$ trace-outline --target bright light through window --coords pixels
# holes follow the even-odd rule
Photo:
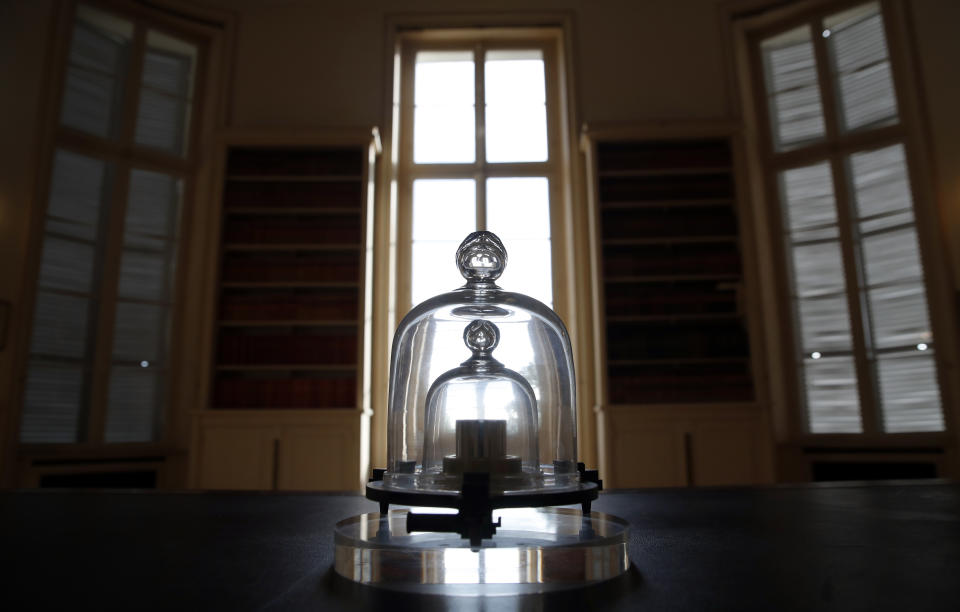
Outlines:
[[[439,179],[435,180],[415,180],[413,186],[413,231],[411,300],[414,305],[434,295],[447,292],[465,283],[455,264],[455,253],[460,241],[475,228],[476,221],[475,204],[475,181],[471,179]]]
[[[496,233],[504,242],[508,255],[508,265],[500,284],[506,288],[522,292],[552,306],[552,288],[549,201],[548,180],[544,177],[509,177],[487,179],[487,228]]]
[[[472,52],[468,51],[417,52],[415,75],[414,129],[414,162],[419,163],[452,163],[473,162],[475,158],[475,120],[474,67]]]
[[[520,51],[491,51],[486,54],[485,77],[486,159],[490,162],[527,162],[546,161],[548,157],[543,53],[538,50]]]
[[[413,74],[411,80],[401,82],[399,115],[413,121],[411,137],[401,139],[400,163],[409,198],[410,279],[409,306],[464,285],[453,261],[456,248],[468,233],[481,229],[493,231],[504,241],[510,261],[498,284],[507,290],[527,294],[553,307],[553,285],[551,189],[558,179],[556,160],[550,159],[548,109],[549,76],[555,72],[549,50],[539,41],[510,43],[514,48],[487,49],[485,39],[472,41],[459,40],[460,48],[432,49],[416,46],[403,50],[401,74]]]

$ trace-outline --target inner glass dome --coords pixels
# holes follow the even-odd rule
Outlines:
[[[560,317],[546,305],[526,295],[505,291],[495,284],[507,265],[507,253],[500,239],[489,231],[472,232],[457,249],[456,266],[467,281],[464,286],[424,301],[408,313],[398,327],[392,347],[388,421],[388,465],[383,481],[385,488],[430,491],[457,491],[464,472],[489,472],[492,489],[505,491],[576,486],[579,481],[576,458],[575,381],[569,336]]]

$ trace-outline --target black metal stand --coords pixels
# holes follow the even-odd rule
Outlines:
[[[407,518],[407,531],[452,532],[470,540],[471,547],[478,548],[483,540],[493,537],[501,523],[492,521],[493,509],[504,508],[535,507],[564,505],[580,503],[585,517],[590,514],[592,501],[596,499],[603,485],[596,470],[586,470],[583,463],[578,463],[577,467],[580,474],[580,482],[576,488],[569,488],[553,491],[548,489],[535,492],[518,492],[504,493],[490,491],[490,473],[464,472],[460,492],[425,492],[390,489],[383,487],[384,469],[375,469],[366,489],[366,498],[379,503],[381,516],[387,516],[390,504],[457,508],[458,514],[422,514],[408,513]]]

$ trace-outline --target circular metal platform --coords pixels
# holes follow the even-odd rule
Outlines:
[[[491,492],[488,499],[491,508],[510,508],[566,505],[590,502],[597,499],[600,487],[594,482],[578,482],[572,485],[563,487],[545,487],[538,489],[497,492]],[[425,506],[451,508],[461,508],[463,503],[460,491],[425,491],[417,489],[404,489],[387,486],[383,481],[372,481],[366,485],[366,497],[372,501],[411,506]]]
[[[496,535],[472,549],[468,540],[452,533],[407,532],[407,509],[391,510],[386,517],[378,513],[363,514],[338,522],[335,531],[335,571],[351,581],[382,588],[451,595],[505,595],[545,591],[591,585],[623,574],[629,567],[627,548],[628,524],[620,518],[595,512],[585,515],[579,510],[564,508],[518,508],[495,510],[494,517],[503,521]]]

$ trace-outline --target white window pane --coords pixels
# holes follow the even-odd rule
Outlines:
[[[486,183],[487,199],[487,228],[497,234],[502,240],[517,239],[547,239],[551,238],[550,222],[549,183],[546,177],[489,178]]]
[[[485,73],[485,87],[484,96],[486,104],[518,104],[545,103],[545,87],[544,64],[541,50],[532,49],[530,50],[495,50],[486,52]]]
[[[413,229],[412,236],[414,241],[433,240],[453,240],[460,241],[476,228],[476,189],[474,179],[438,179],[436,180],[414,180],[413,185]]]
[[[416,107],[414,121],[414,163],[469,163],[475,160],[476,145],[475,140],[475,119],[473,106],[467,107],[453,106]]]
[[[90,333],[88,327],[91,301],[86,298],[39,291],[37,295],[34,309],[33,328],[30,351],[34,356],[64,358],[82,360],[88,357]]]
[[[20,440],[24,443],[71,443],[79,441],[82,437],[78,431],[84,392],[84,370],[77,366],[31,362],[28,369],[20,430]]]
[[[924,288],[920,282],[882,287],[868,290],[867,295],[874,346],[880,349],[911,346],[932,341],[928,311]]]
[[[95,249],[92,243],[63,239],[48,235],[44,237],[39,279],[39,284],[41,288],[91,293],[93,289],[93,282]]]
[[[411,281],[411,302],[415,305],[432,296],[452,290],[465,282],[459,273],[455,261],[456,250],[463,238],[476,229],[476,187],[473,179],[439,179],[435,180],[416,180],[413,184],[413,233]]]
[[[761,52],[764,66],[765,80],[774,145],[777,150],[787,150],[810,141],[822,138],[825,132],[821,99],[815,68],[815,59],[808,26],[803,26],[761,42]]]
[[[820,100],[819,91],[816,86],[808,86],[774,95],[770,101],[773,108],[776,136],[776,144],[777,150],[787,150],[822,137],[825,129]]]
[[[847,299],[845,295],[815,299],[803,299],[797,300],[801,342],[801,351],[806,357],[816,352],[821,353],[832,351],[851,351],[852,345]]]
[[[112,165],[106,162],[58,149],[55,155],[42,251],[39,285],[44,288],[74,291],[88,293],[93,291],[96,250],[95,242],[100,235],[104,208],[111,184]]]
[[[71,39],[61,112],[61,124],[105,138],[112,138],[117,135],[123,96],[125,75],[133,31],[132,23],[116,16],[85,5],[79,5]]]
[[[431,105],[473,106],[475,102],[474,85],[474,67],[472,51],[421,51],[416,54],[414,93],[414,102],[416,106]]]
[[[48,217],[61,221],[84,226],[89,229],[82,231],[86,238],[93,240],[97,238],[103,201],[107,195],[106,191],[109,187],[109,171],[111,167],[107,162],[62,150],[57,150],[54,159],[54,165],[47,212]]]
[[[147,34],[147,46],[142,83],[146,87],[180,97],[189,98],[193,96],[193,79],[198,51],[195,45],[154,30],[149,30]]]
[[[879,284],[909,281],[919,281],[923,279],[915,227],[911,227],[867,236],[862,239],[862,251],[865,262],[867,284],[872,287]]]
[[[877,360],[884,431],[891,433],[932,431],[945,431],[945,426],[936,376],[936,368],[932,349],[921,352],[899,353],[878,356]]]
[[[897,121],[897,106],[880,8],[878,4],[867,4],[827,18],[823,23],[830,32],[827,42],[833,66],[834,77],[837,81],[841,110],[841,124],[846,131],[865,126]]]
[[[551,244],[549,239],[539,240],[503,239],[504,245],[508,254],[508,264],[501,278],[497,281],[499,285],[508,290],[526,294],[552,307],[552,269]]]
[[[138,144],[179,154],[183,151],[186,126],[187,103],[183,100],[171,97],[154,91],[144,90],[140,97],[135,139]]]
[[[414,84],[414,163],[465,163],[475,161],[475,106],[473,53],[469,51],[421,51],[416,56]]]
[[[792,169],[780,174],[781,197],[784,204],[784,220],[793,241],[819,240],[838,237],[837,219],[831,171],[827,163]]]
[[[885,48],[885,42],[880,14],[881,10],[877,2],[869,2],[826,16],[823,21],[824,28],[830,32],[830,37],[840,36],[828,41],[833,50],[840,50],[836,57],[837,66],[844,71],[871,62],[875,57],[877,47],[881,45]]]
[[[145,252],[126,249],[122,254],[118,288],[118,296],[122,298],[132,298],[159,301],[166,301],[170,299],[173,283],[173,266],[166,254],[162,253]]]
[[[887,148],[851,155],[848,162],[860,232],[865,233],[914,222],[913,206],[903,146],[898,144]]]
[[[807,406],[808,427],[811,433],[862,433],[862,427],[859,406],[859,398],[856,373],[852,357],[842,356],[809,358],[804,360],[802,370]]]
[[[805,298],[838,294],[845,292],[844,273],[839,242],[825,242],[791,248],[794,277],[794,290],[797,297]]]
[[[411,304],[415,305],[429,298],[452,290],[463,285],[465,281],[458,271],[455,259],[456,250],[463,238],[453,241],[415,241],[412,245]]]
[[[839,87],[843,110],[842,116],[845,129],[850,130],[865,126],[891,122],[896,119],[897,111],[895,94],[893,87],[891,69],[888,62],[862,69],[847,75],[841,75]]]
[[[133,23],[119,16],[85,4],[78,4],[76,12],[76,24],[98,33],[98,37],[83,37],[71,40],[70,62],[80,66],[114,74],[123,72],[126,55],[118,52],[122,45],[132,40],[134,28]],[[104,44],[104,38],[115,44]]]
[[[176,239],[183,188],[182,181],[170,175],[138,169],[134,169],[131,174],[127,209],[125,219],[125,244],[130,244],[136,235],[152,236],[172,240]]]
[[[502,104],[500,105],[487,105],[486,110],[486,159],[490,162],[541,162],[548,160],[548,143],[545,105],[522,105],[513,106]]]
[[[68,65],[61,112],[61,120],[62,124],[105,138],[114,137],[118,129],[120,100],[122,94],[120,80]]]
[[[105,441],[110,443],[123,442],[148,442],[157,438],[157,418],[161,414],[163,373],[155,369],[134,367],[112,367],[109,384],[109,397],[105,433]]]
[[[182,195],[182,182],[174,177],[160,173],[134,169],[131,173],[124,230],[124,249],[121,259],[118,294],[122,298],[135,298],[168,302],[172,297],[176,260],[176,234]]]
[[[548,157],[546,120],[544,63],[541,50],[497,50],[486,53],[485,70],[485,96],[486,148],[487,162],[522,162],[545,161]]]
[[[113,361],[138,365],[144,362],[149,366],[165,365],[168,336],[169,309],[164,306],[149,304],[125,302],[117,302],[113,344]]]
[[[145,54],[135,134],[135,140],[139,144],[181,155],[186,151],[188,139],[195,67],[197,59],[197,46],[152,30],[147,32],[147,49]]]

